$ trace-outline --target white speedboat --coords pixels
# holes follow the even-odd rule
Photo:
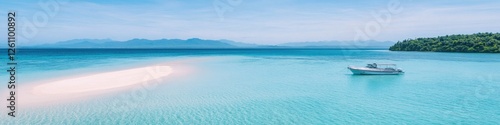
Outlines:
[[[401,70],[402,69],[397,68],[395,64],[382,64],[372,63],[374,64],[369,64],[365,67],[357,67],[349,66],[348,68],[353,74],[358,75],[396,75],[405,73]]]

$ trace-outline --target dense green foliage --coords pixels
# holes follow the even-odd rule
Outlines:
[[[389,48],[389,50],[394,51],[423,51],[446,52],[469,52],[492,53],[500,53],[500,33],[477,33],[470,35],[452,35],[442,36],[431,38],[424,38],[410,39],[398,42],[394,45]]]

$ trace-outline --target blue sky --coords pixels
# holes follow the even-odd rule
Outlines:
[[[99,39],[127,40],[135,38],[157,39],[166,38],[175,38],[186,39],[196,37],[206,39],[228,39],[242,42],[264,44],[276,44],[288,42],[321,41],[351,41],[360,40],[360,31],[364,39],[383,41],[395,41],[419,37],[430,37],[449,34],[466,34],[480,32],[500,32],[500,0],[439,0],[360,0],[356,1],[346,0],[209,0],[148,0],[142,1],[122,0],[116,1],[84,0],[43,0],[9,1],[3,0],[1,6],[1,12],[4,16],[10,9],[18,12],[18,35],[23,44],[37,44],[84,38]],[[39,4],[39,3],[56,2],[58,10],[49,12],[44,10],[44,6]],[[379,21],[376,13],[389,14],[390,18]],[[214,2],[231,10],[221,12],[214,6]],[[392,8],[398,8],[398,12],[392,13],[388,10]]]

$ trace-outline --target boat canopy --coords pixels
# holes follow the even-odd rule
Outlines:
[[[379,65],[383,65],[396,66],[396,64],[392,64],[382,63],[383,64],[378,63],[374,63],[374,64]]]
[[[378,68],[379,66],[382,67],[395,67],[393,68],[397,67],[396,64],[381,63],[380,64],[378,63],[373,63],[371,64],[367,64],[367,66],[365,67],[370,68]]]

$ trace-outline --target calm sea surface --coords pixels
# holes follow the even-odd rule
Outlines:
[[[7,108],[1,108],[0,124],[87,124],[91,123],[106,124],[283,124],[482,124],[500,124],[500,54],[443,53],[421,52],[394,52],[383,50],[343,50],[321,49],[247,49],[215,50],[211,49],[199,50],[125,49],[20,49],[18,53],[18,87],[35,81],[85,73],[102,72],[130,67],[182,60],[198,59],[203,61],[190,61],[185,64],[194,67],[195,72],[187,77],[167,79],[154,88],[127,90],[80,101],[39,107],[17,107],[17,118],[11,118],[6,116]],[[373,62],[398,64],[406,73],[402,75],[368,76],[353,75],[346,67],[350,65],[362,66]],[[8,75],[5,71],[0,77],[4,82],[8,81]],[[1,61],[7,63],[6,53],[2,51]],[[3,94],[7,87],[0,88]],[[4,64],[3,69],[8,69]]]

